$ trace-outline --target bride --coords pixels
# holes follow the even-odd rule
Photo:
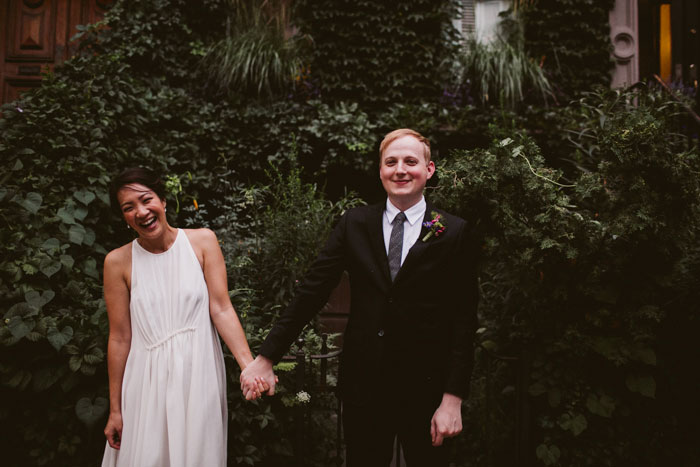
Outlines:
[[[137,236],[135,240],[110,252],[104,261],[104,295],[109,320],[108,361],[110,413],[104,432],[107,440],[102,466],[172,466],[226,466],[227,413],[225,371],[220,335],[243,370],[253,359],[244,332],[229,298],[224,260],[215,234],[209,229],[179,229],[169,226],[166,217],[165,188],[157,175],[144,168],[125,169],[113,182],[110,192],[111,204]],[[242,388],[247,399],[256,399],[270,387],[265,383],[256,381]]]

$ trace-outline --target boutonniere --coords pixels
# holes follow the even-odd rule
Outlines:
[[[443,216],[436,212],[432,210],[431,215],[433,216],[432,220],[423,223],[423,226],[431,230],[423,237],[422,241],[425,242],[433,236],[437,237],[446,230],[446,224],[442,222]]]

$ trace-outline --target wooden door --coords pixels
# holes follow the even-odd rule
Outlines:
[[[75,44],[71,44],[70,38],[77,33],[76,25],[93,23],[101,19],[114,0],[0,0],[0,103],[10,102],[18,98],[21,92],[40,85],[42,71],[53,68],[68,58],[75,49]]]

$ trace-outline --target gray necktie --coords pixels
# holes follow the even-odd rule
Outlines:
[[[404,223],[406,216],[404,212],[399,212],[395,217],[392,223],[393,226],[390,237],[388,253],[388,260],[391,278],[393,282],[401,266],[401,260],[403,243]]]

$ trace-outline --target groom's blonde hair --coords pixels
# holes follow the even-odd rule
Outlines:
[[[390,132],[386,135],[380,144],[379,150],[380,156],[380,164],[382,159],[385,149],[394,141],[404,136],[412,136],[424,145],[424,155],[426,164],[430,161],[431,155],[430,144],[429,140],[418,132],[414,130],[406,128],[397,129]]]

